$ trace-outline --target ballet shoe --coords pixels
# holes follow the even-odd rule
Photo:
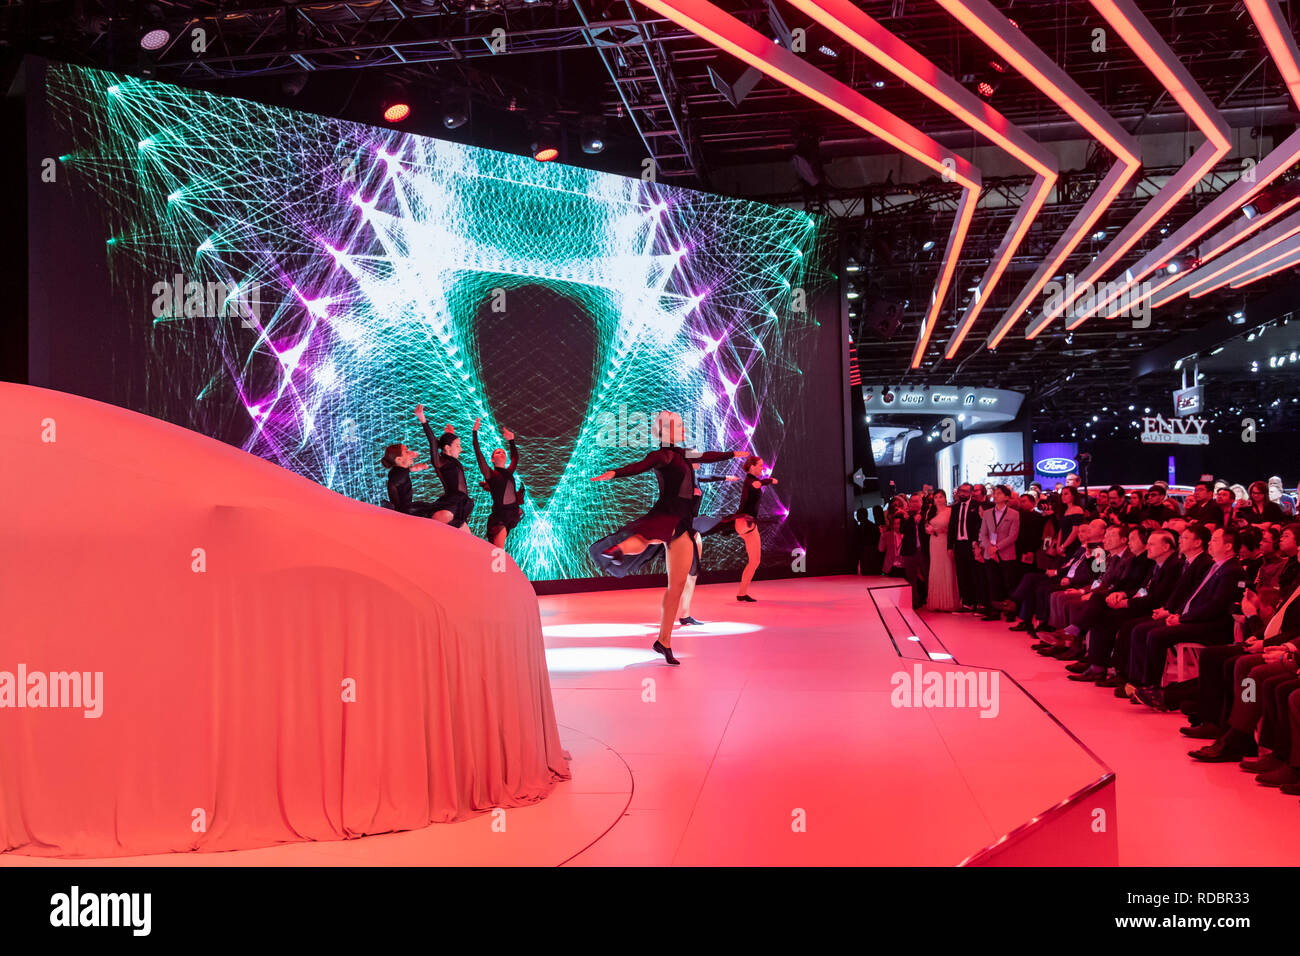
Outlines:
[[[702,625],[704,622],[698,620],[693,617],[688,615],[679,619],[679,623],[682,625]]]
[[[677,665],[681,663],[674,656],[670,647],[665,647],[661,642],[657,641],[652,645],[652,649],[664,656],[667,663],[673,665]]]
[[[736,599],[741,602],[756,603],[756,599],[753,598],[747,595],[738,595]]]

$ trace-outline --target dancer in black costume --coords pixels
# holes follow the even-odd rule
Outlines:
[[[705,535],[714,534],[735,533],[740,536],[746,547],[747,563],[741,577],[737,599],[742,602],[753,603],[757,600],[748,595],[748,588],[761,561],[761,537],[758,526],[759,522],[758,513],[763,486],[779,484],[778,479],[761,477],[764,466],[763,460],[757,456],[749,455],[743,465],[744,472],[741,499],[736,512],[719,520],[701,519],[695,525]]]
[[[442,435],[438,437],[428,425],[422,404],[416,406],[414,413],[421,425],[430,443],[432,463],[444,485],[444,494],[433,503],[433,519],[469,531],[466,522],[475,504],[469,496],[463,467],[458,459],[461,452],[461,443],[451,424],[447,424]]]
[[[476,419],[472,434],[472,439],[477,462],[484,479],[480,485],[491,493],[493,504],[487,523],[486,538],[496,547],[503,548],[507,535],[520,521],[523,486],[517,486],[514,475],[518,459],[514,433],[506,429],[501,430],[509,449],[509,461],[505,449],[498,448],[493,451],[490,468],[482,453],[478,438],[480,419]]]
[[[388,470],[387,481],[387,492],[391,506],[396,512],[427,518],[433,514],[433,503],[413,500],[411,473],[425,470],[430,466],[426,463],[415,464],[420,453],[401,443],[388,445],[379,464]]]
[[[694,527],[699,518],[699,512],[702,500],[702,491],[698,488],[698,484],[726,481],[740,481],[740,477],[720,475],[700,476],[696,475],[697,487],[694,495],[693,512],[693,537],[695,548],[695,557],[684,587],[677,616],[681,625],[700,625],[704,623],[691,616],[691,603],[700,568],[703,542],[700,531]],[[694,463],[693,467],[697,472],[700,464]]]
[[[642,461],[591,477],[596,481],[629,476],[654,469],[659,488],[658,497],[648,513],[592,545],[589,550],[594,560],[606,571],[620,577],[638,570],[655,554],[654,545],[665,545],[668,574],[668,586],[663,600],[659,638],[652,647],[671,664],[679,663],[671,652],[671,632],[675,614],[692,564],[698,559],[692,525],[696,487],[692,462],[704,463],[749,456],[749,451],[720,452],[688,452],[680,446],[684,431],[681,415],[663,411],[656,417],[656,432],[667,445],[648,454]]]

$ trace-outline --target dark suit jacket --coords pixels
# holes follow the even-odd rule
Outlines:
[[[1068,577],[1069,581],[1068,588],[1088,588],[1098,573],[1093,568],[1095,560],[1092,555],[1095,549],[1092,545],[1085,549],[1081,544],[1071,549],[1070,556],[1064,559],[1057,570],[1057,582]]]
[[[922,554],[923,550],[921,542],[927,536],[924,530],[924,520],[919,512],[914,517],[910,512],[903,516],[900,522],[901,543],[900,548],[900,556],[910,556]]]
[[[1282,618],[1281,629],[1278,634],[1270,638],[1264,639],[1264,645],[1269,646],[1295,641],[1300,633],[1300,599],[1288,606]],[[1265,630],[1269,622],[1256,615],[1245,617],[1243,624],[1243,636],[1247,638],[1251,637],[1262,638]]]
[[[1300,634],[1300,598],[1287,607],[1282,619],[1281,631],[1275,637],[1268,639],[1265,643],[1272,645],[1289,642],[1295,642]]]
[[[1300,561],[1293,557],[1286,561],[1278,580],[1278,587],[1282,600],[1285,600],[1300,582]]]
[[[1208,570],[1203,585],[1195,592],[1184,613],[1181,606],[1173,610],[1178,613],[1180,622],[1186,624],[1230,621],[1233,606],[1240,598],[1241,567],[1235,559],[1231,558],[1220,566],[1213,566]]]
[[[981,510],[975,501],[967,499],[966,530],[967,538],[974,548],[978,543]],[[958,541],[959,525],[963,503],[954,501],[948,531],[948,549],[955,549]]]
[[[1169,599],[1163,606],[1172,613],[1178,613],[1195,590],[1214,563],[1207,552],[1203,552],[1190,563],[1186,563],[1177,585]]]
[[[1020,514],[1020,525],[1016,543],[1017,556],[1033,554],[1042,546],[1042,534],[1045,521],[1043,516],[1034,511],[1026,511],[1022,510]]]
[[[1126,545],[1118,554],[1107,554],[1105,571],[1101,575],[1098,590],[1109,591],[1115,589],[1125,578],[1134,562],[1134,556]]]
[[[1142,508],[1140,520],[1154,519],[1162,525],[1165,521],[1178,516],[1178,512],[1175,507],[1166,502],[1156,505],[1146,505]]]
[[[1130,595],[1134,593],[1146,583],[1154,568],[1154,562],[1144,553],[1134,556],[1130,554],[1130,559],[1123,572],[1114,583],[1112,590],[1122,591]]]
[[[1212,528],[1219,528],[1224,526],[1224,518],[1222,509],[1213,501],[1209,501],[1202,505],[1191,504],[1185,510],[1185,518],[1198,521]]]
[[[1138,588],[1144,587],[1148,590],[1145,596],[1133,596],[1128,603],[1128,608],[1143,614],[1149,614],[1157,608],[1167,605],[1183,576],[1184,564],[1182,556],[1178,554],[1171,554],[1161,566],[1155,566],[1153,562],[1147,578]]]

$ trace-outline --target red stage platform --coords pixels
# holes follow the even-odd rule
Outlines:
[[[247,851],[117,858],[110,865],[566,864],[571,865],[945,865],[995,863],[1107,864],[1117,860],[1114,778],[1109,769],[1018,684],[999,671],[939,659],[945,644],[896,598],[907,596],[892,579],[839,577],[761,582],[753,590],[759,604],[738,604],[731,584],[699,588],[693,613],[710,624],[677,630],[673,645],[684,665],[670,669],[650,650],[659,591],[625,591],[549,596],[540,600],[556,712],[564,745],[571,752],[573,777],[536,805],[486,813],[464,822],[339,842],[302,843]],[[915,690],[904,699],[900,681],[913,678],[969,671],[975,688],[982,670],[985,699],[974,706],[896,706],[926,702]],[[0,863],[59,865],[62,861],[7,854]],[[941,633],[952,617],[927,616]]]

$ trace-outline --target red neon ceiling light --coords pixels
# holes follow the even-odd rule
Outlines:
[[[1027,40],[1014,24],[986,0],[936,0],[942,7],[993,50],[999,59],[1018,72],[1065,111],[1116,157],[1116,163],[1067,228],[1035,274],[1001,318],[987,340],[988,348],[995,348],[1025,312],[1029,304],[1093,226],[1140,167],[1137,143],[1104,109],[1043,52]]]
[[[911,368],[919,367],[956,268],[980,192],[981,176],[975,167],[910,124],[795,55],[706,0],[639,0],[644,6],[673,21],[723,51],[880,138],[940,174],[947,181],[957,182],[964,190],[946,248],[943,263],[912,357]]]
[[[792,5],[968,125],[1035,172],[1036,178],[994,257],[945,348],[945,358],[953,358],[1058,180],[1058,167],[1055,157],[992,107],[974,96],[959,82],[847,0],[790,0]],[[1005,66],[998,64],[998,72],[1005,72]]]
[[[1252,178],[1241,177],[1125,273],[1126,281],[1138,282],[1175,256],[1236,211],[1300,159],[1300,129],[1279,144],[1251,170]],[[1295,101],[1300,108],[1300,52],[1276,0],[1243,0]],[[1130,300],[1130,307],[1156,295],[1179,280],[1176,276],[1166,278]],[[1242,233],[1233,241],[1238,241],[1247,233]]]
[[[1062,296],[1050,310],[1046,310],[1030,324],[1028,338],[1045,328],[1112,265],[1125,254],[1231,150],[1230,129],[1178,58],[1131,0],[1092,0],[1093,5],[1189,116],[1206,140],[1180,169],[1115,237],[1077,278],[1073,296]],[[1075,315],[1066,327],[1072,330],[1120,296],[1144,276],[1127,275],[1104,297],[1097,296],[1091,306]]]

